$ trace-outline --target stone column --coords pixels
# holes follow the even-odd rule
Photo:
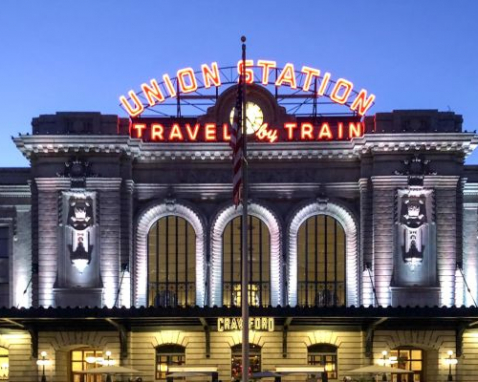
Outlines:
[[[113,307],[119,298],[118,293],[121,259],[121,188],[122,178],[88,178],[86,182],[86,188],[90,191],[97,191],[99,210],[98,216],[101,246],[99,250],[100,256],[100,272],[103,285],[103,292],[102,305],[109,307]]]
[[[373,272],[371,268],[367,270],[367,263],[371,267],[373,263],[373,211],[372,196],[373,190],[369,179],[365,178],[359,179],[360,195],[360,244],[361,262],[359,271],[363,271],[362,278],[362,304],[365,306],[375,305],[375,300],[372,283],[373,279]]]
[[[36,204],[33,208],[37,214],[32,215],[34,233],[33,238],[33,264],[38,264],[38,276],[33,278],[33,305],[47,307],[55,305],[54,298],[53,289],[57,274],[58,244],[58,204],[59,192],[70,187],[70,178],[36,178],[35,181],[37,192],[31,203]]]
[[[132,298],[131,279],[133,259],[133,202],[134,180],[127,180],[123,183],[121,199],[122,203],[121,208],[122,212],[121,217],[122,232],[121,237],[121,265],[120,294],[117,306],[131,307]],[[127,264],[127,270],[122,268]]]
[[[462,268],[465,279],[471,291],[471,295],[466,289],[463,280],[461,280],[462,284],[459,288],[457,284],[455,303],[459,306],[463,305],[470,306],[474,306],[474,301],[478,301],[478,248],[478,185],[474,184],[465,184],[464,188],[463,221],[462,225],[463,229],[462,234],[463,245],[462,262]]]
[[[424,185],[427,188],[431,188],[435,189],[435,194],[437,237],[437,268],[440,291],[440,306],[451,306],[455,304],[455,274],[457,258],[457,185],[459,180],[459,176],[430,176],[425,178]]]
[[[32,303],[32,286],[30,282],[32,275],[32,255],[31,214],[31,205],[16,205],[16,234],[13,238],[12,275],[12,281],[11,300],[11,305],[17,307],[31,307]]]
[[[390,287],[393,269],[393,259],[394,251],[393,244],[394,240],[393,235],[396,188],[407,186],[407,178],[404,176],[372,176],[373,190],[373,204],[372,208],[373,214],[372,218],[373,222],[373,272],[378,304],[381,306],[387,306],[391,304],[391,296]]]

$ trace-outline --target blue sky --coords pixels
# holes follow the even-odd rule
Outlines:
[[[291,61],[299,68],[306,65],[330,71],[335,78],[344,77],[377,95],[376,104],[368,114],[397,109],[428,109],[451,110],[463,115],[465,130],[478,131],[478,0],[297,0],[293,1],[271,0],[175,0],[2,0],[0,12],[0,87],[1,167],[29,165],[11,142],[10,136],[31,131],[30,122],[35,116],[63,111],[98,111],[126,116],[118,104],[118,97],[132,88],[137,89],[141,83],[188,66],[199,69],[201,64],[216,61],[222,66],[235,65],[240,55],[240,35],[248,36],[248,57],[275,60],[281,65]],[[478,152],[468,159],[468,163],[478,163]]]

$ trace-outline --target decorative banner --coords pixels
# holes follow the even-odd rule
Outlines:
[[[217,328],[218,332],[231,331],[238,331],[242,330],[243,322],[242,318],[237,317],[219,317],[217,320]],[[250,317],[249,320],[249,329],[257,331],[265,331],[274,332],[274,318],[268,317]]]
[[[265,86],[272,85],[278,88],[284,86],[302,91],[313,97],[327,97],[334,103],[347,106],[354,113],[363,116],[374,103],[375,95],[368,93],[366,89],[355,90],[352,82],[343,78],[333,80],[331,74],[312,67],[304,66],[299,70],[295,69],[294,64],[288,63],[282,68],[278,68],[276,61],[264,60],[259,60],[254,64],[254,60],[247,60],[244,69],[242,59],[237,63],[237,76],[232,75],[230,68],[219,68],[216,62],[201,65],[201,70],[195,71],[191,68],[186,68],[178,70],[175,78],[165,73],[162,77],[163,81],[159,82],[154,78],[148,83],[141,84],[141,91],[136,92],[130,89],[127,96],[120,96],[120,104],[131,117],[137,117],[147,108],[164,103],[167,99],[176,98],[196,92],[200,89],[218,88],[224,84],[231,84],[236,81],[239,74],[244,73],[247,84],[259,83]]]
[[[279,128],[266,123],[252,136],[247,139],[253,142],[267,142],[271,143],[278,142],[303,141],[315,142],[320,141],[343,141],[362,136],[365,132],[364,123],[360,121],[359,117],[340,117],[318,118],[313,122],[306,118],[297,117],[295,122],[286,122]],[[193,142],[200,143],[229,142],[231,137],[231,127],[229,123],[218,125],[214,123],[199,123],[193,118],[182,118],[175,120],[168,118],[135,118],[130,121],[130,136],[147,142],[170,143],[176,143]]]

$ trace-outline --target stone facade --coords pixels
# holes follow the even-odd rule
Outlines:
[[[270,233],[271,305],[259,313],[280,318],[274,332],[253,332],[250,342],[261,347],[262,370],[270,370],[279,365],[306,365],[308,345],[329,344],[337,348],[338,381],[351,370],[377,361],[383,351],[412,346],[424,351],[424,382],[446,381],[448,369],[443,362],[449,349],[459,357],[454,375],[458,381],[473,381],[478,361],[476,302],[478,298],[478,167],[464,165],[464,158],[477,146],[478,136],[462,131],[462,117],[450,112],[414,110],[380,113],[365,119],[365,135],[350,140],[331,142],[283,142],[278,144],[252,143],[249,148],[250,180],[250,214],[264,221]],[[42,368],[35,365],[40,350],[49,353],[48,381],[70,381],[70,351],[82,347],[110,350],[119,363],[141,370],[144,381],[155,381],[155,348],[162,344],[178,344],[185,348],[186,365],[217,366],[221,379],[230,380],[231,347],[241,342],[238,333],[217,333],[213,313],[172,317],[157,310],[151,318],[139,308],[148,304],[148,230],[162,216],[179,216],[191,224],[196,234],[196,303],[198,311],[222,304],[222,233],[226,224],[241,213],[232,206],[231,150],[226,143],[152,143],[129,137],[127,120],[97,113],[60,113],[33,118],[33,133],[14,137],[15,144],[32,163],[29,169],[0,169],[0,226],[8,229],[9,244],[7,281],[0,290],[4,318],[0,318],[0,346],[9,350],[10,381],[37,382]],[[345,230],[346,272],[344,310],[332,320],[320,319],[327,308],[298,310],[297,233],[306,217],[324,215],[335,218]],[[95,229],[89,233],[95,259],[87,259],[90,270],[67,277],[74,270],[65,222],[66,196],[87,193],[94,199]],[[68,317],[81,323],[79,312],[91,312],[90,323],[78,327],[67,323]],[[428,318],[429,327],[421,321],[414,322],[414,314]],[[144,326],[133,320],[139,310],[144,317]],[[105,315],[97,318],[94,307],[104,307]],[[44,307],[46,322],[30,314],[41,314]],[[360,312],[356,322],[346,317],[355,315]],[[86,211],[78,210],[80,219]]]

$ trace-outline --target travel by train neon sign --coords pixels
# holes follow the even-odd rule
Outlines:
[[[237,64],[236,82],[239,74],[244,73],[247,84],[258,83],[265,85],[272,85],[277,88],[286,87],[299,90],[317,97],[327,97],[334,103],[347,106],[356,115],[363,116],[370,108],[374,104],[375,96],[364,89],[356,90],[352,82],[344,78],[334,80],[329,72],[323,72],[319,69],[307,66],[303,66],[298,72],[293,63],[287,63],[282,68],[278,67],[276,61],[259,59],[255,62],[251,60],[246,60],[245,66],[241,59]],[[202,64],[200,70],[196,71],[189,67],[178,70],[174,78],[167,74],[163,74],[161,82],[154,78],[147,83],[143,83],[139,92],[131,90],[127,94],[120,97],[121,105],[130,117],[138,117],[148,108],[163,104],[167,99],[176,98],[196,92],[200,89],[218,88],[230,80],[225,79],[223,71],[215,61],[210,64]]]

